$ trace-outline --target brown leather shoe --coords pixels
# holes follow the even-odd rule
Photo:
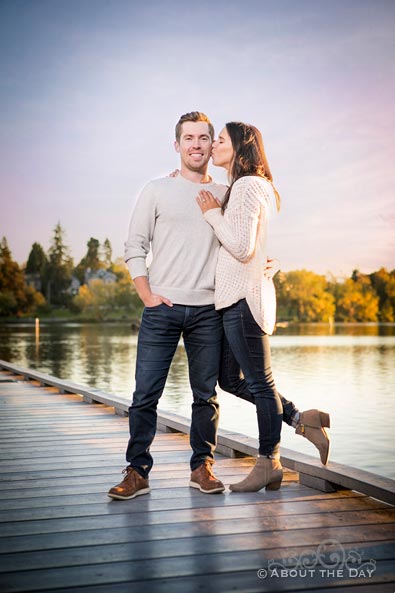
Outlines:
[[[148,494],[150,491],[148,479],[144,479],[133,467],[127,466],[122,472],[125,476],[122,482],[109,490],[108,495],[111,498],[119,500],[128,500],[140,495]]]
[[[209,494],[218,493],[225,491],[225,487],[221,481],[216,478],[212,470],[212,463],[208,460],[206,460],[194,470],[192,471],[189,485],[191,487],[199,489],[201,492]]]

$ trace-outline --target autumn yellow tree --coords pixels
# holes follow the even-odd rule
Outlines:
[[[369,277],[354,270],[352,277],[347,279],[342,283],[336,283],[334,289],[336,304],[336,320],[342,322],[374,322],[378,320],[379,304],[379,299],[372,285]]]
[[[73,299],[73,306],[78,310],[88,315],[97,320],[101,320],[105,318],[107,312],[110,311],[113,305],[115,292],[115,283],[107,283],[100,279],[95,279],[90,282],[89,285],[83,285],[79,288],[79,292]]]
[[[388,272],[385,268],[381,268],[377,271],[369,275],[372,285],[379,299],[379,311],[378,318],[380,322],[395,322],[395,270]]]
[[[309,322],[328,322],[333,319],[335,311],[335,304],[333,295],[328,290],[328,281],[324,276],[303,269],[280,274],[275,279],[278,307],[278,318],[292,321]]]
[[[73,309],[91,317],[97,320],[101,320],[114,314],[114,312],[120,310],[126,313],[133,313],[135,317],[139,317],[143,307],[141,302],[138,297],[126,266],[120,259],[112,265],[111,271],[117,276],[117,281],[109,283],[99,279],[90,281],[88,285],[83,285],[79,288],[79,292],[72,300]]]
[[[13,260],[12,255],[5,237],[3,237],[0,243],[0,316],[4,317],[9,316],[17,316],[17,317],[35,314],[37,310],[45,305],[45,299],[42,294],[30,286],[26,285],[23,272],[17,262]]]

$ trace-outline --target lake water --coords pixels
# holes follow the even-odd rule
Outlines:
[[[332,327],[312,324],[279,328],[271,339],[273,371],[279,391],[294,402],[301,411],[317,407],[331,414],[331,460],[347,464],[395,479],[395,466],[393,462],[394,439],[395,349],[395,327],[391,325],[336,325]],[[34,326],[26,324],[0,325],[0,359],[116,394],[129,402],[134,386],[134,372],[137,338],[126,322],[117,324],[42,324],[39,339],[36,339]],[[166,388],[159,408],[190,417],[191,398],[184,347],[180,343],[171,368]],[[255,407],[219,390],[221,409],[220,427],[257,437]],[[316,456],[316,449],[305,439],[296,435],[288,425],[283,424],[282,446]]]

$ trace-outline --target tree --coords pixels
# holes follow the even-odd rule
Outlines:
[[[72,305],[75,310],[93,317],[98,320],[103,319],[116,310],[121,310],[122,313],[127,314],[133,313],[135,318],[140,317],[143,307],[142,303],[138,296],[125,263],[119,258],[113,265],[112,271],[117,275],[117,282],[107,283],[100,279],[91,280],[88,285],[82,285],[79,290],[78,294],[73,298]]]
[[[99,254],[100,248],[100,243],[96,238],[91,237],[87,244],[88,250],[85,258],[86,262],[86,266],[92,270],[96,270],[101,269],[102,265]]]
[[[26,285],[23,273],[18,264],[12,259],[12,255],[5,237],[0,241],[0,316],[17,316],[34,314],[38,307],[44,306],[45,300],[43,296],[33,288]]]
[[[336,303],[336,320],[343,322],[377,322],[379,306],[379,299],[373,288],[369,277],[358,272],[354,271],[351,277],[347,279],[342,283],[337,283],[334,287],[334,292]]]
[[[106,269],[107,269],[111,268],[112,264],[112,247],[110,242],[108,238],[106,238],[103,244],[103,262]]]
[[[66,292],[71,280],[73,266],[73,262],[69,253],[69,249],[65,243],[65,232],[59,222],[55,227],[49,251],[48,263],[46,269],[45,275],[46,293],[47,299],[49,303],[57,305],[62,305],[66,304],[68,300],[68,296]]]
[[[104,267],[99,255],[100,251],[100,242],[95,238],[91,237],[87,243],[87,253],[81,260],[74,270],[74,273],[82,284],[85,282],[85,274],[87,270],[95,271]]]
[[[369,275],[371,283],[379,299],[379,313],[378,317],[381,322],[395,322],[395,270],[388,272],[385,268],[381,268],[377,271]]]
[[[133,312],[138,316],[142,313],[143,307],[142,301],[139,298],[128,269],[123,259],[118,258],[112,266],[112,272],[116,274],[117,278],[115,295],[114,296],[114,305],[118,307],[123,308],[129,312]]]
[[[47,257],[43,248],[39,243],[35,242],[32,246],[28,259],[25,272],[29,274],[39,274],[41,278],[44,274],[46,266],[48,261]]]
[[[113,307],[116,283],[105,283],[103,280],[97,279],[91,281],[89,285],[82,285],[79,290],[79,293],[73,299],[73,306],[79,311],[90,314],[95,320],[102,320],[105,316],[106,312]]]
[[[325,277],[310,271],[304,270],[298,270],[286,273],[275,276],[275,281],[277,294],[278,312],[278,317],[284,319],[303,322],[328,322],[333,319],[335,311],[334,296],[328,291],[328,283]]]
[[[22,271],[21,271],[17,262],[13,261],[6,237],[3,237],[0,243],[0,291],[1,295],[0,300],[0,313],[2,316],[13,315],[19,315],[21,305],[24,301],[25,287],[25,283]]]

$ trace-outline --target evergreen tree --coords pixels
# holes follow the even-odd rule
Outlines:
[[[106,269],[110,269],[112,265],[112,247],[110,242],[108,238],[106,238],[103,245],[103,257],[104,265]]]
[[[32,246],[28,259],[25,272],[28,274],[38,274],[43,277],[48,260],[43,247],[39,243],[35,242]]]
[[[96,238],[91,237],[87,244],[88,250],[85,259],[86,267],[93,271],[100,269],[102,266],[100,259],[100,243]]]
[[[91,237],[87,243],[87,253],[81,260],[74,270],[74,273],[82,284],[85,282],[85,273],[87,270],[94,271],[103,268],[104,264],[100,259],[100,242],[95,238]]]
[[[69,299],[66,292],[71,280],[73,265],[72,259],[69,253],[69,249],[65,243],[65,232],[59,222],[55,227],[51,244],[49,249],[48,258],[48,262],[45,273],[46,296],[49,303],[57,305],[63,305],[67,303]]]

